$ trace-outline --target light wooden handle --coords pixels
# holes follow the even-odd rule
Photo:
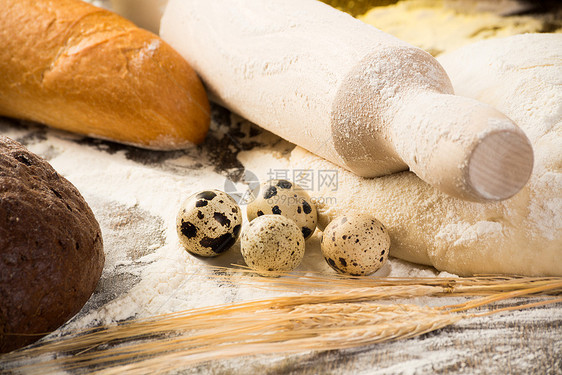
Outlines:
[[[393,120],[390,135],[397,152],[415,173],[427,182],[454,196],[475,201],[498,200],[509,198],[518,192],[528,181],[533,167],[533,151],[530,142],[524,133],[507,117],[493,108],[475,100],[458,96],[424,92],[409,99],[405,99],[404,108]]]
[[[499,200],[511,196],[525,184],[532,167],[532,150],[524,134],[505,116],[483,104],[454,96],[450,81],[442,67],[427,53],[315,0],[277,0],[267,1],[245,0],[170,0],[161,23],[161,36],[186,58],[202,78],[213,100],[278,135],[361,176],[375,177],[411,168],[423,180],[452,195],[470,200]],[[503,150],[501,154],[489,152],[490,148]],[[518,151],[515,159],[505,155]]]
[[[492,200],[499,200],[514,196],[526,184],[530,177],[533,165],[533,150],[527,137],[518,132],[510,131],[499,131],[488,135],[478,143],[471,153],[468,164],[467,177],[468,185],[477,197]]]

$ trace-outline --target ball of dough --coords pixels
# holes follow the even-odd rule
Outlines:
[[[209,190],[196,193],[187,198],[181,206],[176,219],[176,226],[179,239],[181,243],[189,253],[206,257],[212,257],[217,256],[231,248],[238,238],[240,233],[242,222],[242,216],[240,208],[233,198],[226,193],[218,190]]]
[[[336,218],[326,227],[321,240],[321,249],[326,262],[337,272],[356,276],[369,275],[380,269],[387,260],[390,246],[390,238],[384,225],[371,215],[365,214],[347,214]]]
[[[241,252],[245,261],[248,266],[259,273],[291,271],[299,265],[304,255],[305,249],[305,240],[300,229],[292,220],[280,215],[263,215],[250,222],[249,226],[244,231],[241,238]]]
[[[403,172],[372,179],[360,178],[338,167],[338,189],[335,193],[326,187],[312,192],[318,198],[319,228],[323,227],[330,219],[352,211],[370,213],[377,216],[387,225],[392,242],[392,256],[409,261],[433,266],[437,269],[464,276],[479,274],[514,274],[530,276],[562,276],[562,159],[562,85],[558,84],[562,75],[562,34],[525,34],[506,38],[492,39],[469,45],[438,59],[451,78],[456,94],[473,98],[491,105],[515,121],[531,140],[535,154],[535,166],[529,182],[516,196],[501,202],[475,203],[453,198],[428,185],[411,172]],[[290,168],[321,170],[334,168],[332,164],[298,147],[291,154]],[[323,197],[332,197],[332,201],[320,204]]]
[[[104,263],[104,256],[101,231],[92,211],[77,189],[67,180],[61,176],[45,161],[27,150],[21,144],[0,135],[0,352],[7,352],[34,342],[46,333],[53,331],[72,317],[80,310],[93,292],[101,275]]]
[[[254,192],[254,200],[247,206],[247,215],[250,222],[259,216],[272,214],[284,216],[294,221],[300,228],[305,239],[310,237],[313,233],[317,224],[317,210],[308,193],[297,185],[289,181],[281,179],[274,179],[266,182],[261,185],[258,191]]]

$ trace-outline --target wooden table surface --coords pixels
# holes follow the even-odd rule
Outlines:
[[[446,328],[416,338],[348,350],[259,356],[212,362],[182,369],[181,374],[411,374],[453,373],[458,374],[562,374],[562,303],[538,308],[467,320]],[[243,286],[222,283],[206,276],[199,267],[195,275],[187,276],[178,287],[165,288],[155,301],[125,313],[113,314],[103,309],[131,294],[139,293],[138,287],[151,269],[164,273],[169,271],[159,264],[161,259],[150,257],[171,241],[178,241],[165,233],[170,218],[160,217],[143,209],[143,202],[120,203],[100,196],[81,182],[75,181],[97,216],[102,229],[107,257],[106,268],[96,292],[75,319],[58,331],[55,335],[85,327],[164,312],[174,310],[174,306],[197,307],[201,300],[194,297],[213,289],[219,302],[239,302],[246,291]],[[64,159],[67,151],[90,153],[129,165],[132,169],[143,168],[156,175],[162,176],[167,174],[197,181],[198,186],[217,183],[217,176],[226,180],[237,180],[243,167],[236,155],[249,150],[275,148],[281,153],[291,149],[291,145],[232,116],[222,108],[214,105],[212,130],[208,140],[200,147],[186,151],[165,153],[146,151],[101,141],[88,139],[9,119],[0,119],[0,133],[18,140],[40,155],[53,162],[55,167]],[[391,259],[389,267],[402,267],[400,272],[410,269],[419,273],[420,267]],[[82,173],[101,173],[93,166],[76,165],[76,170]],[[242,262],[239,253],[235,253],[218,263]],[[64,170],[70,177],[75,179],[73,170]],[[426,268],[427,274],[438,274]]]
[[[179,181],[177,187],[161,186],[163,205],[182,189],[222,188],[228,180],[236,188],[243,186],[244,164],[241,157],[261,157],[259,152],[252,156],[253,151],[273,150],[276,155],[287,155],[292,145],[237,118],[221,107],[213,106],[211,131],[203,146],[176,152],[153,152],[68,134],[33,124],[0,118],[0,133],[15,139],[52,163],[55,168],[77,186],[92,208],[102,228],[106,258],[106,267],[95,293],[77,316],[54,334],[56,336],[83,328],[187,308],[200,307],[201,303],[225,303],[238,302],[252,296],[243,286],[220,282],[208,276],[202,262],[191,261],[178,247],[170,229],[175,218],[149,210],[156,203],[144,201],[141,192],[130,197],[119,197],[111,183],[111,172],[104,172],[105,167],[120,168],[126,165],[131,168],[131,181],[138,183],[147,177],[147,188],[159,188],[157,181]],[[301,354],[257,356],[210,362],[178,370],[179,374],[431,374],[562,374],[562,303],[467,320],[448,327],[411,339],[374,345],[351,350],[306,352]],[[377,275],[439,274],[433,270],[392,259]],[[212,264],[225,265],[242,262],[238,251]],[[149,281],[153,272],[161,272],[165,281],[168,274],[170,285]],[[315,266],[314,255],[306,266],[317,267],[319,271],[329,270],[325,264]],[[363,10],[366,3],[396,3],[392,1],[381,2],[357,1],[357,9]],[[131,305],[129,310],[114,308],[121,300]],[[100,186],[91,186],[90,181],[103,180],[105,174],[110,175],[107,182],[99,182]],[[559,27],[560,21],[547,18],[553,28]],[[0,374],[9,367],[0,359]],[[330,4],[342,5],[350,2],[326,0]],[[155,289],[146,291],[153,299],[142,294],[144,286]],[[191,273],[183,278],[178,276],[184,268]],[[440,31],[436,24],[436,35],[446,35],[447,31]],[[77,165],[73,166],[67,162],[74,159]],[[72,373],[89,373],[77,370]],[[434,300],[434,304],[446,303]]]

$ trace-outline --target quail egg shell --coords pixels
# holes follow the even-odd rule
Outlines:
[[[381,268],[388,258],[390,246],[390,238],[386,229],[383,224],[371,215],[363,214],[342,215],[330,222],[323,232],[321,243],[321,250],[326,261],[336,272],[358,276],[372,274]]]
[[[274,179],[266,182],[261,185],[259,189],[253,192],[254,200],[249,203],[247,209],[247,216],[249,221],[253,220],[257,217],[264,215],[282,215],[294,221],[300,228],[305,239],[310,237],[313,233],[317,224],[317,210],[315,205],[306,191],[297,185],[287,180],[279,179]]]
[[[241,239],[241,253],[247,265],[252,269],[267,276],[267,272],[279,272],[290,271],[294,269],[299,265],[303,258],[305,250],[305,241],[301,230],[292,220],[280,215],[263,215],[250,222],[242,234]]]
[[[180,242],[189,253],[206,257],[214,257],[228,250],[235,243],[239,236],[242,223],[242,213],[240,208],[233,198],[224,192],[217,190],[208,190],[193,194],[182,203],[176,219],[176,227]]]

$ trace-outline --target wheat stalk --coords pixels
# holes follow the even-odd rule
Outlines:
[[[325,290],[293,296],[282,297],[188,310],[81,332],[61,339],[47,340],[35,347],[15,352],[0,358],[0,364],[40,373],[52,368],[72,369],[92,367],[102,373],[160,373],[213,359],[223,359],[246,355],[277,353],[292,353],[314,350],[344,349],[417,336],[455,323],[461,320],[515,309],[528,308],[562,301],[557,298],[489,311],[470,314],[466,311],[516,297],[558,294],[562,291],[562,278],[521,278],[487,277],[466,279],[460,278],[441,280],[437,278],[417,279],[386,279],[370,282],[377,285],[368,287],[367,280],[360,284],[361,288]],[[422,307],[411,304],[380,304],[373,301],[444,295],[450,296],[487,295],[481,298],[454,305],[438,307]],[[54,359],[21,364],[21,360],[59,353],[71,352],[74,356],[60,356]],[[317,283],[322,277],[314,275],[311,283]]]
[[[222,359],[258,353],[299,352],[307,350],[326,350],[372,344],[393,339],[413,337],[459,321],[464,316],[412,305],[373,305],[364,303],[358,304],[337,304],[330,303],[299,306],[294,308],[272,309],[255,312],[252,320],[246,317],[240,321],[235,317],[234,322],[227,327],[188,333],[180,338],[170,338],[158,341],[156,346],[154,342],[134,344],[125,348],[119,348],[104,353],[81,356],[82,366],[96,365],[103,367],[109,363],[130,359],[129,352],[144,356],[144,360],[125,364],[128,373],[141,373],[161,371],[181,365],[193,364],[210,359]],[[120,373],[124,369],[119,366],[112,369],[107,369],[102,373]],[[72,366],[74,361],[73,357],[66,363]]]
[[[308,290],[312,288],[322,290],[351,289],[405,285],[420,286],[434,286],[441,287],[444,295],[448,294],[476,296],[510,290],[516,290],[528,287],[530,283],[537,285],[550,283],[562,280],[558,277],[535,277],[496,275],[482,275],[471,277],[381,277],[353,276],[341,274],[328,274],[309,272],[303,272],[279,273],[271,272],[269,276],[283,276],[280,278],[264,277],[257,274],[246,266],[235,265],[236,268],[213,266],[208,267],[212,273],[205,276],[230,281],[237,275],[237,284],[244,284],[254,288],[260,285],[262,289],[286,291],[291,290]]]
[[[161,356],[135,363],[129,363],[123,366],[101,370],[102,374],[118,374],[125,370],[132,374],[140,374],[144,371],[153,372],[164,372],[210,360],[217,360],[257,354],[282,353],[296,353],[312,350],[328,350],[350,348],[378,343],[390,340],[417,336],[457,322],[462,319],[461,315],[426,310],[412,305],[402,305],[399,312],[395,311],[396,307],[388,306],[376,306],[377,313],[386,312],[385,318],[375,315],[356,317],[354,313],[345,313],[345,320],[338,320],[339,315],[327,317],[327,321],[316,315],[301,317],[295,327],[285,327],[282,332],[275,330],[279,321],[275,320],[268,330],[273,329],[275,334],[263,337],[255,335],[251,339],[236,337],[234,342],[216,344],[214,340],[208,343],[208,347],[180,350],[173,353],[165,353]],[[297,318],[295,316],[285,317],[280,320]],[[317,306],[307,313],[313,313]],[[272,319],[280,319],[271,315]],[[344,310],[350,306],[343,306]]]

